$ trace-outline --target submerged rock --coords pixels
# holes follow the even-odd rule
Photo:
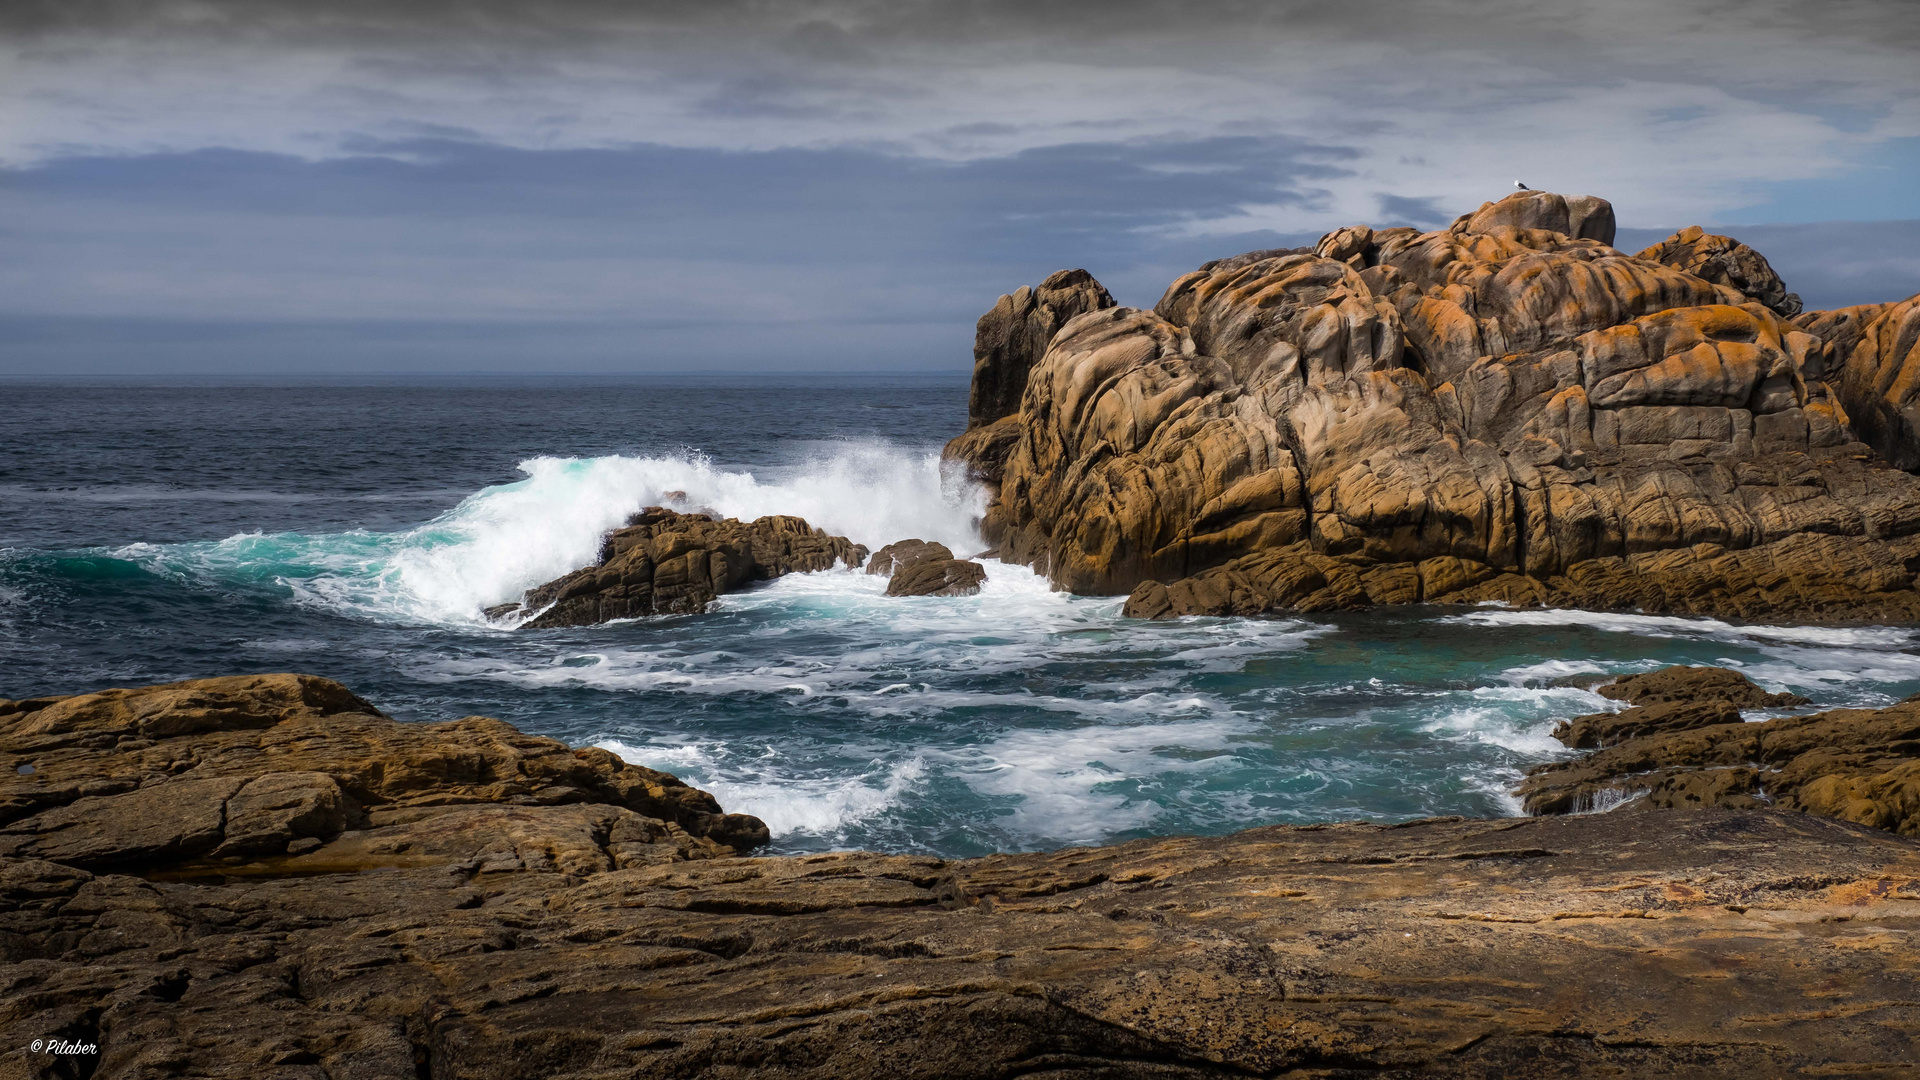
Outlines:
[[[1652,674],[1627,677],[1599,690],[1600,694],[1636,705],[1620,713],[1578,718],[1554,733],[1575,747],[1602,747],[1589,756],[1532,770],[1517,792],[1529,813],[1564,813],[1635,800],[1655,808],[1780,808],[1798,810],[1909,835],[1920,835],[1920,701],[1908,701],[1880,710],[1846,709],[1746,723],[1740,709],[1795,707],[1807,702],[1794,694],[1767,694],[1737,673],[1717,668],[1670,668]]]
[[[1920,463],[1920,365],[1920,297],[1865,318],[1788,321],[1756,254],[1689,230],[1637,257],[1612,249],[1613,213],[1604,200],[1523,191],[1434,232],[1356,227],[1330,232],[1313,251],[1223,260],[1177,279],[1152,311],[1101,307],[1064,323],[1028,372],[1019,411],[952,442],[947,452],[996,485],[981,530],[1006,561],[1033,565],[1062,590],[1129,597],[1125,610],[1138,617],[1332,610],[1410,602],[1539,604],[1811,621],[1920,619],[1920,479],[1890,466]]]
[[[522,625],[529,628],[578,626],[647,615],[700,613],[721,594],[790,573],[860,566],[867,549],[790,516],[771,516],[745,522],[653,507],[631,517],[626,526],[605,538],[598,563],[528,591],[521,604],[487,609],[488,618],[501,619],[520,611],[540,612]]]
[[[9,837],[36,837],[32,855],[0,854],[0,1073],[28,1076],[685,1077],[1068,1077],[1420,1076],[1857,1074],[1920,1057],[1912,1016],[1920,985],[1902,935],[1920,913],[1920,842],[1801,814],[1744,811],[1289,827],[960,860],[850,852],[749,859],[687,829],[712,801],[666,777],[479,719],[398,725],[333,682],[283,674],[0,704],[0,767]],[[111,855],[80,841],[94,806],[145,800],[94,837],[147,837]],[[30,1047],[55,1036],[98,1048],[92,1056],[55,1058]],[[237,837],[259,849],[224,858],[214,852]]]

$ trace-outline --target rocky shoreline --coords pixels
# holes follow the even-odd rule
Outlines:
[[[1005,560],[1031,565],[1066,591],[1128,596],[1127,613],[1144,618],[1357,609],[1379,604],[1492,602],[1807,622],[1911,622],[1920,617],[1920,481],[1910,474],[1920,448],[1920,300],[1806,313],[1760,254],[1734,240],[1691,228],[1635,255],[1615,250],[1613,209],[1600,198],[1524,191],[1433,231],[1354,227],[1327,234],[1312,251],[1263,251],[1214,262],[1175,281],[1152,311],[1120,307],[1085,271],[1064,271],[1003,299],[979,321],[969,429],[946,448],[994,490],[982,531]]]
[[[1920,840],[1860,824],[1781,809],[1654,810],[1703,802],[1653,798],[1614,814],[1262,828],[1230,835],[960,860],[861,853],[745,858],[766,828],[670,777],[479,718],[399,725],[335,682],[275,674],[0,704],[0,1070],[18,1076],[605,1077],[624,1076],[1009,1077],[1646,1075],[1902,1075],[1920,1055],[1920,965],[1906,938],[1920,928]],[[1609,755],[1648,739],[1705,738],[1695,776],[1718,770],[1748,732],[1764,752],[1787,731],[1827,751],[1828,776],[1855,793],[1915,774],[1914,704],[1885,710],[1666,731],[1646,716],[1634,735],[1542,776],[1621,776]],[[1714,669],[1676,669],[1610,687],[1638,711],[1671,705],[1790,706]],[[28,1049],[33,1038],[98,1047],[94,1057],[58,1057]],[[1862,820],[1844,798],[1823,811]],[[1912,833],[1913,816],[1873,823]]]

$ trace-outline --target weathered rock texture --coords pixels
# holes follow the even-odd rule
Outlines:
[[[1897,304],[1886,305],[1860,328],[1856,344],[1848,351],[1840,377],[1841,394],[1864,440],[1902,469],[1920,469],[1920,295]]]
[[[927,541],[919,539],[908,539],[886,545],[874,553],[867,562],[867,573],[871,575],[892,575],[897,571],[925,561],[953,560],[954,555],[950,548],[936,541]]]
[[[1065,323],[1029,372],[1019,412],[996,422],[993,439],[962,436],[947,451],[996,485],[982,530],[1004,559],[1036,565],[1064,590],[1129,596],[1127,611],[1143,617],[1353,608],[1382,603],[1487,601],[1809,620],[1920,619],[1920,479],[1888,465],[1920,447],[1901,411],[1920,391],[1920,362],[1904,320],[1917,301],[1888,308],[1850,339],[1847,318],[1787,320],[1745,249],[1679,233],[1670,256],[1715,278],[1611,248],[1613,213],[1603,200],[1525,191],[1432,232],[1354,227],[1328,234],[1313,253],[1223,260],[1176,280],[1153,311],[1103,307]],[[1881,409],[1863,444],[1848,414],[1877,401]]]
[[[1790,319],[1803,313],[1800,296],[1789,291],[1761,253],[1730,237],[1708,234],[1699,226],[1692,226],[1639,253],[1637,257],[1669,265],[1713,283],[1725,285]]]
[[[528,591],[522,603],[489,610],[493,618],[509,617],[521,611],[539,612],[522,625],[529,628],[578,626],[646,615],[700,613],[720,595],[786,574],[861,565],[867,550],[843,537],[830,535],[795,516],[769,516],[746,522],[653,507],[633,516],[625,527],[606,537],[598,563]]]
[[[1676,666],[1649,673],[1622,677],[1597,690],[1601,696],[1628,703],[1631,707],[1619,712],[1580,716],[1557,726],[1553,736],[1572,748],[1590,749],[1657,732],[1669,732],[1743,721],[1741,709],[1784,709],[1808,705],[1808,699],[1789,693],[1768,693],[1741,674],[1724,668]]]
[[[1787,808],[1912,835],[1920,835],[1920,701],[1910,701],[1879,710],[1843,710],[1743,723],[1741,709],[1781,709],[1806,704],[1794,695],[1767,695],[1735,672],[1712,668],[1672,668],[1616,683],[1600,692],[1635,704],[1621,713],[1577,718],[1555,734],[1575,747],[1602,747],[1587,757],[1534,769],[1518,791],[1530,813],[1564,813],[1640,800],[1654,808]],[[1658,692],[1646,692],[1649,681],[1660,685]]]
[[[956,596],[977,594],[986,579],[985,567],[977,562],[952,559],[930,559],[896,569],[888,583],[887,592],[888,596]]]
[[[49,860],[89,870],[307,873],[465,859],[611,867],[619,861],[724,856],[766,842],[768,830],[756,817],[724,814],[711,796],[663,773],[623,763],[614,754],[523,734],[502,721],[477,716],[440,724],[399,724],[334,682],[301,674],[223,678],[49,699],[0,702],[0,855]]]
[[[1646,1076],[1907,1075],[1920,1055],[1920,958],[1906,940],[1920,923],[1920,845],[1903,837],[1797,814],[1744,811],[1289,828],[960,861],[849,852],[786,858],[679,858],[714,853],[684,840],[623,860],[624,803],[590,797],[622,771],[594,754],[542,749],[497,721],[395,726],[325,680],[278,675],[20,704],[0,718],[11,762],[44,762],[51,780],[12,780],[13,807],[74,805],[25,793],[121,783],[120,758],[200,764],[141,773],[177,818],[220,817],[221,799],[198,774],[246,786],[284,775],[326,774],[352,799],[381,787],[406,802],[368,803],[371,821],[325,843],[355,852],[328,864],[264,854],[224,863],[159,839],[103,862],[0,855],[0,1073],[11,1076],[173,1077],[462,1078],[573,1077],[1116,1078],[1631,1075]],[[327,733],[367,725],[418,734],[385,770],[363,757],[373,744]],[[97,1063],[34,1053],[34,1038],[97,1044]],[[490,829],[462,815],[498,814]]]
[[[972,461],[983,477],[998,481],[997,467],[1020,432],[1017,423],[1002,422],[1018,414],[1031,367],[1040,360],[1059,328],[1083,313],[1114,307],[1110,294],[1082,268],[1053,272],[1036,288],[1024,286],[1011,295],[1003,295],[977,323],[967,432],[956,440],[957,455]]]
[[[951,550],[943,544],[915,539],[888,544],[872,556],[868,568],[869,574],[889,574],[887,594],[891,596],[951,596],[976,594],[986,578],[985,568],[979,562],[955,559]]]

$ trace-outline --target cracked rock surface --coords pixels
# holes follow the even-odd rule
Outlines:
[[[1357,609],[1379,604],[1492,602],[1819,622],[1919,620],[1920,465],[1920,301],[1805,314],[1762,256],[1734,240],[1690,228],[1636,255],[1614,249],[1613,208],[1600,198],[1522,191],[1432,232],[1355,226],[1328,233],[1311,252],[1271,250],[1213,262],[1174,281],[1153,310],[1094,305],[1066,322],[1027,361],[1019,408],[955,439],[946,451],[994,489],[981,529],[1004,560],[1032,565],[1063,590],[1128,597],[1126,612],[1144,618]],[[999,354],[1039,339],[986,335]]]
[[[791,1077],[852,1078],[1637,1075],[1906,1075],[1920,1053],[1920,843],[1856,825],[1779,811],[1714,811],[1284,828],[955,861],[856,852],[748,859],[679,823],[718,810],[669,778],[520,734],[498,721],[400,726],[325,679],[274,675],[0,705],[6,761],[39,766],[7,784],[7,836],[30,846],[0,857],[0,1076],[65,1076],[29,1040],[60,1037],[99,1045],[96,1077]],[[142,815],[180,821],[109,849],[79,843],[91,818],[48,816],[146,794]],[[218,856],[237,820],[245,854]]]

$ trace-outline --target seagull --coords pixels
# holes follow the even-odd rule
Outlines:
[[[1515,188],[1522,191],[1531,190],[1527,185],[1520,181],[1516,180],[1514,183]]]

